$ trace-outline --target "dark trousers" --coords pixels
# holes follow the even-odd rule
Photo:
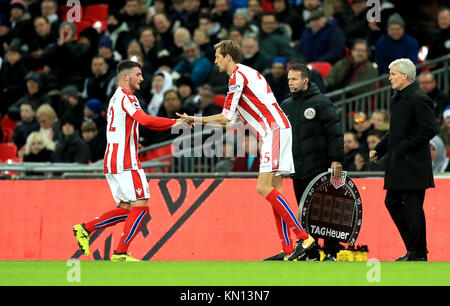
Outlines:
[[[307,177],[303,179],[297,178],[293,178],[293,185],[296,198],[297,202],[297,205],[300,205],[301,198],[305,190],[309,183],[313,180],[315,176],[311,176],[313,177]],[[328,238],[324,239],[324,252],[333,256],[336,257],[336,255],[339,251],[340,247],[339,241],[331,238]],[[314,235],[312,235],[316,240],[317,242],[317,237],[314,237]]]
[[[398,230],[406,247],[407,251],[415,255],[420,256],[426,255],[427,251],[426,240],[426,225],[423,207],[424,198],[425,194],[425,190],[387,190],[385,202],[386,207]]]

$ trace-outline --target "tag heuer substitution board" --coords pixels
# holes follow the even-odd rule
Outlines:
[[[354,244],[359,234],[362,222],[362,203],[360,195],[356,186],[352,180],[348,177],[344,170],[340,178],[333,178],[332,170],[330,168],[328,172],[321,173],[312,180],[303,193],[299,206],[299,218],[302,224],[312,236],[322,238],[333,238],[345,243]]]

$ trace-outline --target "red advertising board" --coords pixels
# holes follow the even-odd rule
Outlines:
[[[154,179],[149,181],[151,197],[149,202],[150,216],[145,219],[140,232],[129,249],[134,257],[150,260],[225,260],[254,261],[272,255],[281,249],[270,204],[256,192],[256,179]],[[0,211],[0,260],[65,260],[72,257],[91,260],[109,259],[117,243],[124,223],[92,233],[91,238],[91,255],[87,257],[79,254],[77,245],[72,232],[73,225],[89,220],[116,206],[112,198],[106,180],[44,180],[40,181],[0,181],[0,197],[2,204]],[[363,222],[357,244],[369,246],[369,258],[390,261],[405,254],[405,248],[384,204],[383,179],[353,179],[360,192],[363,204]],[[427,224],[427,234],[430,261],[450,261],[450,251],[450,179],[435,179],[436,188],[427,190],[424,206]],[[295,199],[291,181],[286,179],[283,184],[284,195],[292,201],[291,205],[296,215],[298,210]]]

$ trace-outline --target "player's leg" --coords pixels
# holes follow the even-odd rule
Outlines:
[[[131,209],[125,221],[123,231],[116,249],[115,253],[111,259],[113,260],[126,261],[134,261],[129,255],[127,255],[129,246],[139,231],[143,220],[149,214],[148,201],[150,197],[148,189],[148,184],[143,171],[130,171],[130,175],[133,183],[129,186],[133,190],[128,190],[129,197],[134,200],[129,202]]]

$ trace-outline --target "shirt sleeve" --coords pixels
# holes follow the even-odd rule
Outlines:
[[[156,116],[148,115],[142,110],[138,110],[133,114],[132,118],[138,122],[145,127],[152,130],[167,130],[171,128],[176,122],[176,120],[174,119],[165,118]]]
[[[234,119],[237,107],[244,88],[246,85],[246,80],[243,75],[242,76],[240,72],[236,72],[230,77],[227,96],[226,97],[222,114],[230,121]]]
[[[133,117],[133,116],[138,110],[142,110],[138,100],[135,95],[124,95],[124,97],[122,99],[122,108],[129,116]]]

